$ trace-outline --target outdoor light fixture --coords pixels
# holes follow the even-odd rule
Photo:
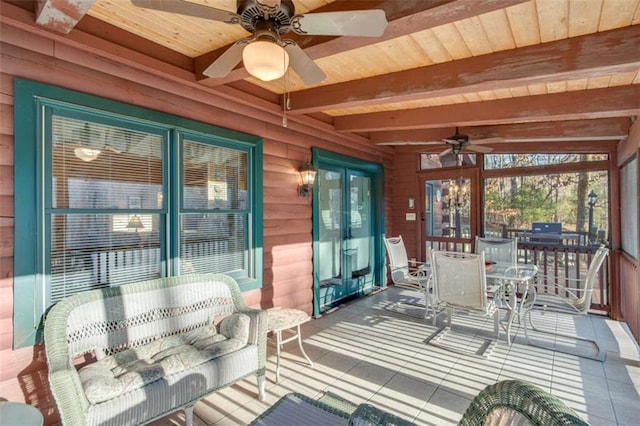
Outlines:
[[[591,207],[595,206],[598,197],[596,193],[592,190],[591,191],[587,196],[588,198],[588,203],[590,207]]]
[[[79,147],[74,149],[75,156],[83,161],[88,162],[95,160],[102,151],[98,149],[89,148],[85,147]]]
[[[314,169],[309,160],[307,160],[303,166],[299,170],[300,175],[302,180],[302,184],[298,188],[300,197],[308,197],[310,196],[317,171]]]
[[[251,75],[263,81],[271,81],[282,77],[285,73],[289,65],[289,56],[283,47],[273,41],[261,40],[257,40],[247,45],[242,51],[243,62],[246,69]]]

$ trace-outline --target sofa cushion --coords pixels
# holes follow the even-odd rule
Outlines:
[[[220,322],[220,334],[214,325],[209,325],[187,332],[159,339],[139,347],[128,349],[81,368],[79,374],[86,397],[93,404],[109,400],[127,392],[144,386],[171,374],[180,372],[239,349],[247,345],[249,333],[250,318],[244,314],[233,314]]]

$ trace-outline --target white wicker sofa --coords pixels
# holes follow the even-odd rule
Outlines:
[[[210,393],[253,374],[257,375],[259,398],[264,401],[267,314],[265,310],[251,309],[245,305],[237,283],[230,277],[220,273],[164,278],[85,292],[64,299],[51,309],[45,320],[45,343],[49,372],[49,382],[63,423],[71,425],[129,425],[145,423],[179,410],[184,410],[187,426],[192,423],[193,404]],[[95,361],[78,368],[77,358],[85,354],[94,355]]]

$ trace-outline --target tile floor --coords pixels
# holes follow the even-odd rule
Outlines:
[[[247,425],[282,396],[295,391],[315,398],[328,391],[356,404],[366,402],[422,425],[439,425],[456,424],[475,395],[486,386],[500,380],[516,378],[532,382],[562,399],[592,425],[638,425],[640,420],[640,351],[624,324],[597,316],[578,317],[565,324],[563,328],[577,330],[583,336],[594,336],[607,351],[606,362],[601,362],[526,345],[520,325],[514,324],[515,341],[511,347],[506,345],[503,333],[500,341],[485,359],[425,344],[424,340],[437,330],[430,321],[409,314],[418,313],[410,308],[397,309],[393,303],[398,300],[411,300],[413,294],[406,290],[391,288],[342,307],[331,313],[303,325],[304,348],[315,364],[309,368],[294,342],[288,343],[282,356],[280,384],[275,384],[275,347],[268,348],[267,399],[263,402],[258,401],[255,376],[250,377],[199,402],[195,407],[194,425]],[[442,343],[463,349],[476,348],[484,339],[492,336],[492,321],[458,314],[453,321],[453,330]],[[153,423],[153,426],[183,424],[183,413],[177,413]],[[540,320],[553,324],[553,314],[545,314]],[[580,347],[575,350],[590,350]]]

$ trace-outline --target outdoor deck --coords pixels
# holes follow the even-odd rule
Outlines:
[[[406,301],[412,294],[404,289],[391,288],[346,306],[303,325],[304,348],[315,364],[313,368],[308,367],[294,342],[288,344],[283,353],[280,384],[275,384],[275,348],[270,346],[267,376],[267,399],[263,404],[257,400],[254,375],[196,404],[194,425],[243,425],[250,422],[286,393],[295,391],[316,398],[323,392],[330,392],[355,403],[367,402],[419,424],[430,425],[456,424],[474,396],[487,385],[503,379],[518,378],[532,382],[562,399],[592,425],[636,425],[640,414],[640,352],[624,324],[599,316],[581,317],[565,325],[565,332],[575,328],[582,335],[595,335],[602,346],[608,351],[605,363],[528,346],[523,343],[522,330],[518,328],[515,342],[510,348],[502,339],[487,359],[464,355],[427,345],[422,341],[436,330],[430,322],[386,309],[399,297]],[[481,327],[483,335],[491,335],[491,323],[482,323],[483,319],[457,317],[454,321],[454,338],[447,343],[474,346],[480,340],[459,335],[460,331],[471,333]],[[155,425],[183,424],[182,412],[153,423]],[[553,314],[546,314],[544,318],[551,319]]]

